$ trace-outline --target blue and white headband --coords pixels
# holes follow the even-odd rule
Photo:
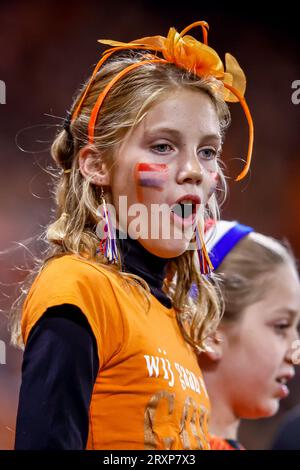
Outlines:
[[[249,233],[254,231],[254,228],[241,224],[236,221],[229,221],[221,220],[213,223],[205,233],[205,240],[208,253],[215,271],[217,269],[227,255],[241,239],[248,235]]]
[[[211,220],[206,221],[206,227],[204,238],[207,251],[214,270],[218,268],[227,255],[235,246],[242,239],[255,229],[254,228],[241,224],[236,221],[229,221],[221,220],[217,221]],[[194,282],[190,290],[190,296],[194,299],[196,299],[198,295],[198,290]]]

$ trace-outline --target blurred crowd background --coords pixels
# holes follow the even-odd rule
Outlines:
[[[6,104],[0,104],[0,157],[1,161],[0,182],[0,252],[9,249],[38,234],[48,222],[53,204],[51,193],[51,178],[44,169],[51,163],[49,148],[57,127],[61,124],[75,91],[92,71],[103,49],[96,39],[109,38],[124,41],[150,35],[166,35],[170,26],[180,30],[196,20],[205,20],[210,24],[209,43],[223,59],[226,51],[230,52],[237,58],[247,77],[248,82],[246,96],[255,124],[255,141],[251,174],[239,184],[232,181],[242,167],[241,158],[245,157],[248,139],[248,129],[241,107],[237,104],[231,105],[232,123],[226,138],[223,155],[229,178],[229,197],[223,209],[223,217],[251,225],[260,232],[290,241],[296,255],[300,258],[300,199],[298,195],[300,184],[300,106],[292,103],[292,82],[300,79],[299,45],[300,37],[296,13],[291,4],[273,3],[272,9],[262,10],[263,2],[248,2],[237,10],[231,2],[216,2],[192,1],[180,2],[145,0],[104,1],[100,0],[70,1],[44,0],[8,1],[0,0],[0,79],[6,83]],[[6,364],[0,364],[0,450],[13,448],[15,423],[21,370],[22,352],[9,346],[5,314],[16,294],[16,283],[24,279],[23,267],[30,266],[31,254],[22,247],[0,257],[0,279],[1,305],[0,339],[6,343]],[[287,411],[300,402],[300,372],[290,386],[291,395],[282,402],[280,411],[274,418],[243,422],[239,439],[250,449],[268,448],[279,425]],[[191,33],[201,38],[200,29]],[[34,242],[29,248],[36,251],[37,247]]]

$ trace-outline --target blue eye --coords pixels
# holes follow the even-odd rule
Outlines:
[[[202,154],[202,158],[204,158],[206,160],[211,160],[215,158],[217,154],[217,152],[212,148],[205,148],[200,150],[200,154]]]
[[[166,149],[167,148],[168,148],[167,152],[168,151],[172,148],[171,147],[170,145],[165,143],[160,143],[162,144],[158,144],[150,148],[154,149],[153,150],[158,152],[159,153],[165,153]]]

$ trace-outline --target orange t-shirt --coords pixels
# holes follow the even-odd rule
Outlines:
[[[23,306],[22,325],[22,333],[25,345],[31,329],[37,321],[49,307],[66,303],[78,306],[86,317],[96,338],[100,367],[93,390],[90,406],[88,449],[209,449],[208,426],[207,420],[210,409],[210,403],[196,357],[192,349],[184,340],[177,323],[175,310],[166,308],[151,294],[151,309],[147,314],[147,302],[135,286],[131,285],[121,276],[92,261],[70,254],[51,260],[38,275],[33,283]]]
[[[245,450],[245,449],[238,441],[230,439],[226,439],[218,436],[212,435],[210,437],[210,444],[211,450]]]

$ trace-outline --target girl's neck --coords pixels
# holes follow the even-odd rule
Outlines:
[[[128,234],[126,234],[126,238],[120,238],[120,231],[116,230],[117,237],[119,238],[120,252],[121,250],[122,267],[123,271],[132,273],[141,277],[147,282],[150,288],[151,292],[162,304],[168,308],[172,308],[172,303],[168,296],[162,290],[169,260],[170,259],[162,258],[152,254],[143,247],[138,240],[130,238]],[[123,231],[123,236],[125,236]]]
[[[234,412],[230,404],[226,401],[226,397],[217,394],[217,397],[214,393],[210,393],[210,397],[212,405],[212,410],[210,422],[210,434],[227,439],[237,440],[238,430],[240,422],[240,419],[236,417]]]

